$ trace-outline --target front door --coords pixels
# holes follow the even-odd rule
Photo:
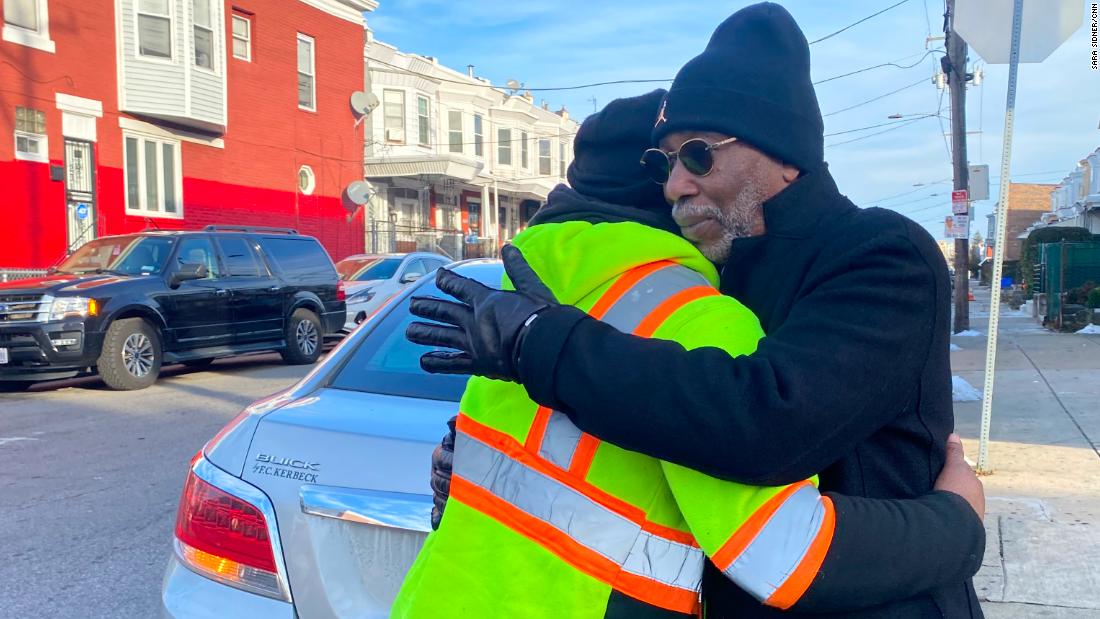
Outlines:
[[[81,140],[65,139],[65,175],[68,254],[88,241],[96,238],[97,216],[96,210],[94,149],[91,142]]]
[[[167,339],[172,347],[179,350],[224,346],[232,344],[230,294],[212,243],[208,236],[185,236],[179,241],[174,262],[167,270],[169,276],[185,264],[202,264],[207,267],[208,276],[204,279],[184,281],[175,289],[170,289],[161,304],[167,326]]]
[[[280,281],[272,275],[249,238],[235,236],[217,236],[217,242],[228,277],[224,280],[229,291],[235,343],[243,343],[277,340],[284,337],[284,300],[285,292]]]

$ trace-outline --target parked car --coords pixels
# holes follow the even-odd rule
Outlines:
[[[344,327],[346,331],[351,331],[387,301],[392,298],[409,284],[440,267],[453,262],[449,257],[425,251],[405,254],[363,254],[350,256],[338,262],[336,266],[342,280],[346,282],[347,296],[347,319]]]
[[[248,406],[193,458],[180,501],[171,555],[161,589],[164,615],[179,618],[215,617],[232,608],[234,616],[319,619],[339,617],[384,618],[430,527],[431,498],[427,480],[431,452],[446,431],[445,422],[455,414],[467,377],[427,374],[420,368],[419,357],[429,349],[409,343],[403,333],[413,319],[408,309],[410,295],[442,295],[431,278],[421,278],[344,340],[312,373],[291,388]],[[503,271],[498,261],[470,260],[449,268],[498,288]]]
[[[286,363],[309,364],[320,358],[323,335],[339,330],[345,319],[344,292],[332,262],[317,240],[288,229],[209,226],[201,231],[153,231],[100,238],[87,242],[44,277],[0,283],[0,390],[22,389],[36,381],[97,373],[110,388],[121,390],[143,389],[154,383],[163,364],[178,363],[203,367],[219,357],[262,351],[279,351]]]

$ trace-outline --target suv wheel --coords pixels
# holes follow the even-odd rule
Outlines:
[[[104,341],[103,348],[97,363],[98,372],[105,383],[114,390],[134,390],[143,389],[151,385],[156,381],[161,367],[162,355],[158,333],[149,323],[139,317],[114,321],[108,329]]]
[[[287,323],[285,336],[287,346],[281,353],[285,362],[291,364],[310,364],[315,363],[321,354],[323,338],[320,321],[314,313],[304,308],[299,308],[293,312]]]

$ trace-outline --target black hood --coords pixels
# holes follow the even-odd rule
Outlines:
[[[626,206],[611,203],[583,195],[568,186],[561,184],[550,192],[546,203],[530,220],[529,225],[575,221],[585,221],[591,223],[612,223],[633,222],[670,232],[679,235],[681,231],[671,216],[671,207],[657,209]]]
[[[77,296],[86,295],[91,296],[93,292],[100,293],[106,290],[113,290],[113,285],[132,281],[136,278],[127,275],[99,274],[91,273],[85,274],[58,273],[41,277],[5,282],[0,282],[0,295],[25,294],[50,294],[56,296]]]

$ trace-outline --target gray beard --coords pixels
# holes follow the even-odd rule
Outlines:
[[[710,217],[719,223],[723,231],[722,236],[716,241],[705,243],[693,243],[706,258],[716,264],[724,264],[728,259],[732,242],[737,239],[753,236],[753,230],[762,217],[763,193],[756,182],[750,182],[726,210],[711,204],[692,204],[686,201],[677,202],[673,209],[673,215],[700,215]]]

